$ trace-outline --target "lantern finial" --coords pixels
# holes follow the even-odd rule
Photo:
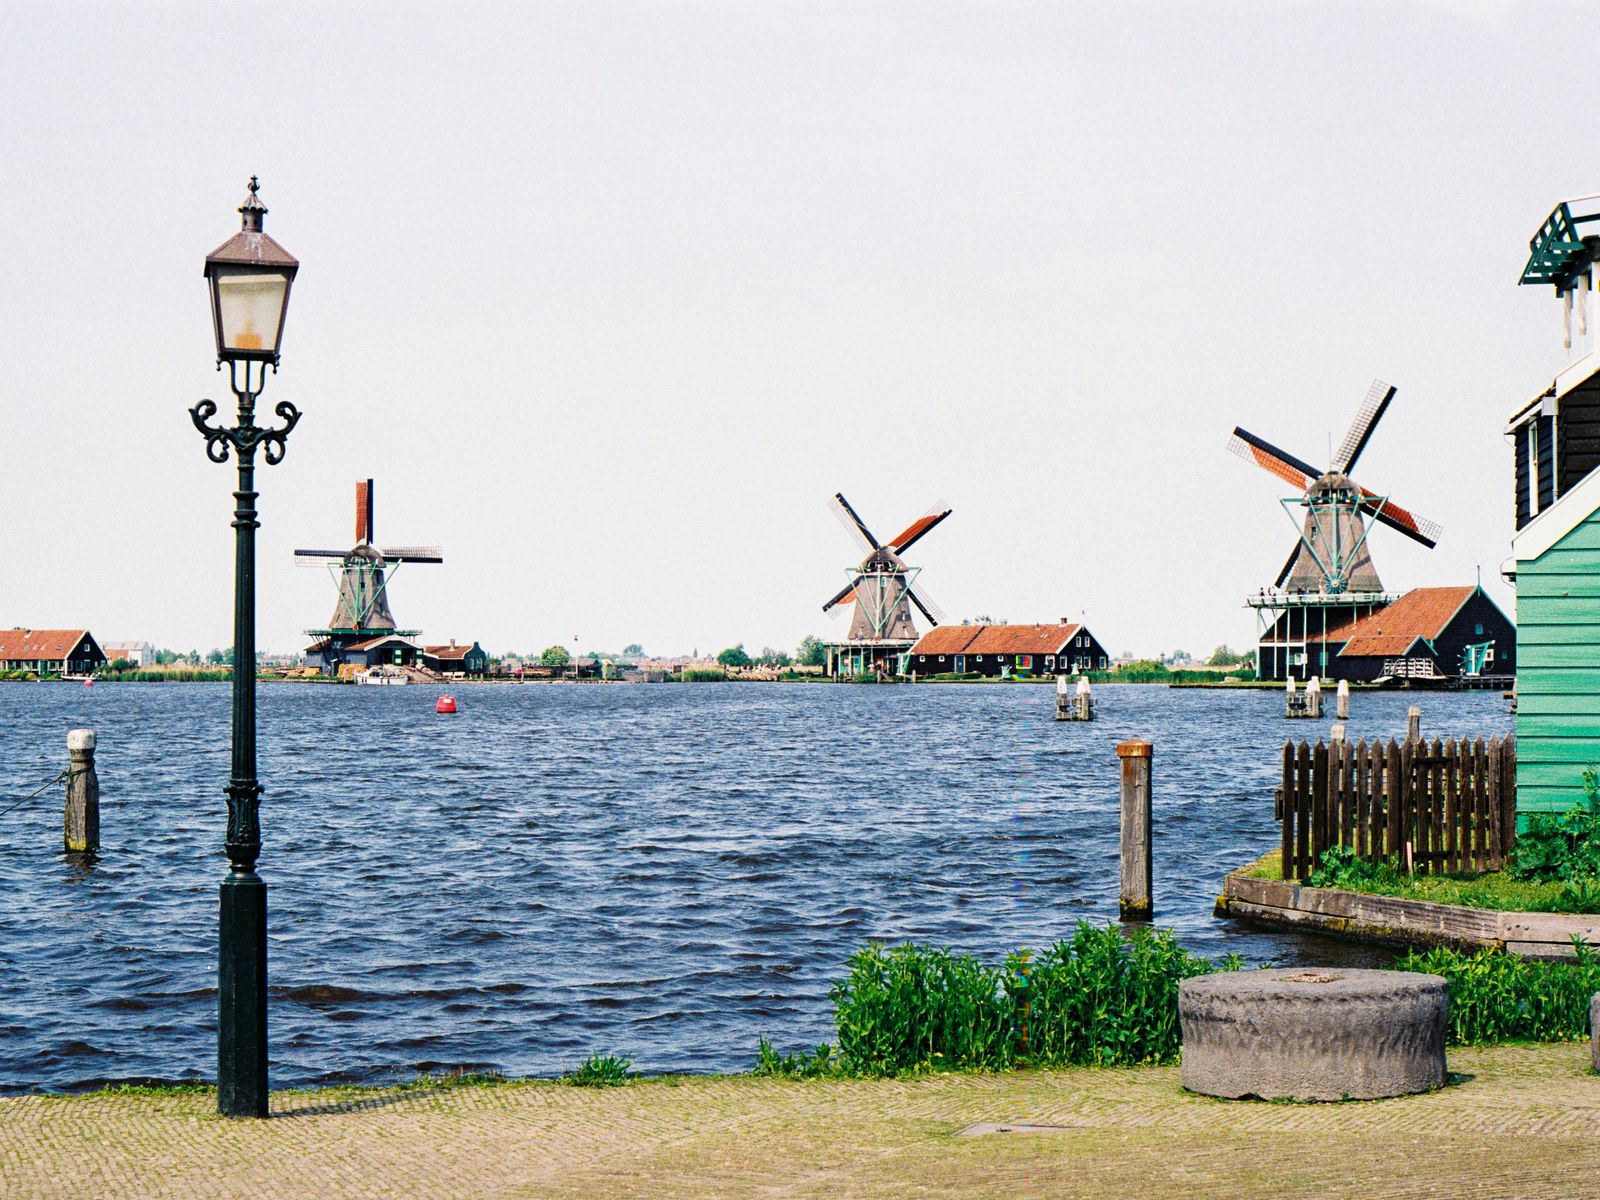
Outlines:
[[[248,193],[243,203],[238,210],[242,215],[242,230],[246,232],[261,232],[263,228],[263,219],[268,210],[258,197],[259,187],[258,178],[252,175],[247,186]]]

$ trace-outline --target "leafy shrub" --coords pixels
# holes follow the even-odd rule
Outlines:
[[[1406,880],[1393,856],[1385,861],[1366,860],[1359,857],[1350,846],[1334,846],[1324,851],[1318,861],[1318,865],[1305,880],[1309,886],[1323,888],[1340,888],[1352,890],[1368,890],[1374,886],[1391,887],[1398,886]]]
[[[1529,819],[1526,829],[1519,833],[1513,852],[1512,873],[1516,878],[1534,880],[1575,880],[1600,876],[1600,780],[1594,767],[1583,770],[1584,799],[1565,814],[1534,814]]]
[[[632,1060],[624,1056],[602,1055],[595,1054],[590,1056],[579,1068],[564,1077],[564,1082],[572,1086],[591,1087],[618,1086],[628,1082]]]
[[[1126,939],[1115,925],[1099,928],[1081,922],[1072,936],[1039,954],[1020,949],[996,967],[942,948],[868,945],[851,956],[848,976],[831,987],[838,1046],[825,1045],[810,1053],[779,1055],[764,1038],[758,1051],[757,1073],[773,1075],[888,1075],[932,1069],[1002,1069],[1022,1065],[1130,1065],[1173,1061],[1179,1049],[1177,989],[1183,978],[1242,966],[1236,955],[1215,963],[1182,950],[1170,932],[1139,929]]]
[[[1453,1044],[1479,1044],[1518,1040],[1575,1041],[1589,1037],[1589,1000],[1600,988],[1600,955],[1574,938],[1576,960],[1545,963],[1484,948],[1470,954],[1444,949],[1408,954],[1395,963],[1396,969],[1441,975],[1448,981],[1450,995],[1449,1038]]]

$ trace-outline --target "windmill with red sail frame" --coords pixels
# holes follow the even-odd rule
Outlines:
[[[842,524],[866,555],[857,566],[849,569],[850,581],[823,605],[824,613],[842,611],[853,605],[851,626],[845,645],[888,650],[896,643],[913,644],[919,636],[912,613],[913,606],[933,625],[945,623],[945,615],[916,580],[920,568],[908,566],[901,555],[951,514],[951,508],[936,506],[917,518],[895,537],[881,543],[841,493],[835,493],[830,506]]]

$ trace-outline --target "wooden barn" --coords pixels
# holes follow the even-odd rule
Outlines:
[[[937,627],[921,637],[909,651],[907,670],[918,676],[953,673],[974,673],[986,676],[1017,675],[1048,676],[1109,669],[1106,650],[1082,624],[1064,621],[1054,624],[1022,625],[949,625]]]
[[[329,674],[337,674],[341,666],[348,665],[363,668],[384,665],[416,666],[420,647],[400,635],[390,635],[353,642],[343,642],[336,638],[323,638],[306,648],[306,666],[318,668]]]
[[[459,645],[453,639],[446,645],[435,645],[423,646],[421,665],[442,675],[467,678],[483,678],[488,672],[488,656],[478,643]]]
[[[43,675],[86,676],[104,666],[107,659],[89,630],[36,630],[20,628],[0,631],[0,671],[24,671]]]
[[[1354,682],[1445,683],[1484,677],[1510,677],[1515,671],[1517,629],[1480,586],[1413,588],[1387,606],[1313,640],[1311,654],[1326,665],[1321,678]]]

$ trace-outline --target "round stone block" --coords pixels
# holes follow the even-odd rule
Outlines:
[[[1311,1100],[1370,1099],[1419,1092],[1443,1086],[1446,1078],[1445,1043],[1448,1012],[1448,986],[1441,976],[1408,972],[1330,968],[1281,968],[1216,974],[1184,980],[1179,987],[1183,1087],[1218,1097]]]

